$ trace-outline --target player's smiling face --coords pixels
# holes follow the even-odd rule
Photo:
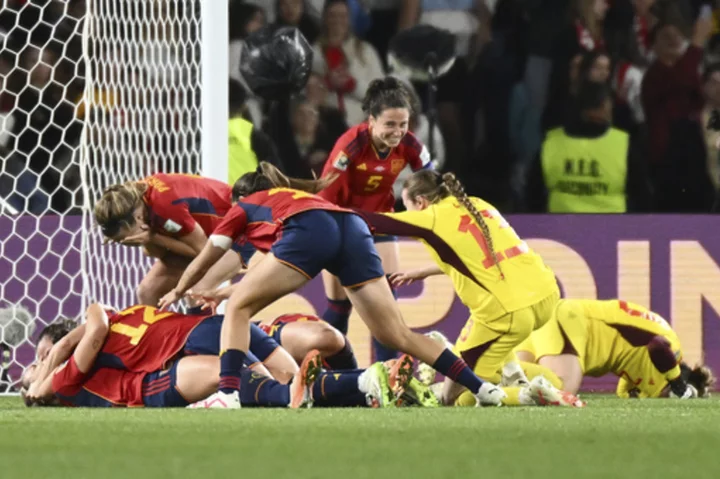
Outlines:
[[[369,125],[372,132],[373,142],[376,148],[380,150],[388,150],[386,149],[397,147],[402,139],[408,131],[409,119],[409,110],[406,108],[385,108],[379,116],[375,117],[371,115],[369,119]]]

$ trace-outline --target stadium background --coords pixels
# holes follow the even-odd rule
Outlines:
[[[689,120],[678,127],[669,120],[677,111],[654,111],[655,124],[667,114],[667,162],[658,164],[651,128],[642,106],[643,76],[655,62],[649,24],[659,20],[676,26],[689,42],[697,32],[696,17],[704,2],[691,0],[532,0],[439,1],[349,0],[347,4],[354,35],[385,65],[388,41],[398,30],[419,21],[452,29],[458,40],[458,63],[438,86],[438,161],[444,170],[456,171],[471,193],[492,201],[557,273],[566,297],[622,298],[647,305],[670,320],[678,331],[690,364],[702,358],[719,371],[720,251],[714,213],[720,166],[716,136],[705,120],[720,104],[717,25],[705,35],[703,61],[672,94],[697,100],[679,114]],[[86,1],[7,0],[0,15],[0,35],[4,46],[0,56],[0,198],[20,214],[0,216],[0,308],[19,304],[46,323],[60,315],[77,317],[87,296],[111,297],[120,289],[132,291],[132,282],[147,263],[132,265],[139,258],[119,249],[101,249],[76,233],[89,229],[81,214],[86,195],[113,181],[139,177],[159,169],[193,172],[200,168],[197,132],[183,132],[187,113],[198,116],[197,3],[160,0],[94,2],[101,21],[115,20],[110,40],[85,64],[82,43]],[[614,90],[615,124],[627,130],[639,145],[647,170],[642,181],[655,189],[636,215],[523,215],[545,209],[528,191],[542,134],[561,117],[571,91],[570,66],[574,57],[588,58],[604,51],[612,62],[602,81]],[[357,120],[335,100],[345,93],[327,88],[321,75],[314,75],[305,91],[281,112],[244,94],[237,110],[276,143],[287,173],[308,177],[317,170],[343,127]],[[313,45],[323,35],[322,0],[232,0],[230,4],[229,77],[238,81],[237,56],[249,31],[263,24],[292,22],[282,4],[300,5],[299,28]],[[400,290],[400,303],[407,321],[417,329],[439,328],[453,338],[467,319],[446,278],[432,278],[423,285]],[[286,312],[322,312],[324,304],[321,282],[317,280],[269,308],[262,319]],[[162,50],[163,37],[145,49],[115,51],[111,48],[126,40],[142,47],[143,42],[121,36],[136,27],[157,33],[148,24],[183,26],[166,34],[176,47]],[[350,337],[363,365],[369,360],[369,338],[361,322],[353,316]],[[401,268],[407,269],[426,263],[428,256],[419,244],[401,243]],[[88,124],[95,126],[88,135],[91,176],[85,176],[76,155]],[[31,359],[27,342],[12,352],[10,378]],[[99,74],[88,92],[84,68],[96,61]],[[415,132],[427,143],[427,117],[418,115]],[[102,266],[87,264],[87,250],[108,256]],[[141,13],[151,19],[131,28],[121,25]],[[134,93],[115,94],[112,86],[134,84]],[[91,271],[100,281],[89,287],[80,271]],[[420,102],[425,100],[426,86],[414,80]],[[148,106],[140,99],[159,84]],[[415,19],[408,17],[408,5],[422,9]],[[666,188],[673,174],[683,188]],[[612,387],[609,380],[587,383],[600,388]],[[540,78],[544,92],[533,97]],[[108,161],[118,143],[120,154]],[[108,68],[126,62],[131,68]],[[110,56],[96,55],[103,47]],[[593,9],[602,4],[602,16]],[[184,4],[187,11],[172,10]]]

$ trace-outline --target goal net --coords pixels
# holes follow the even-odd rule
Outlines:
[[[2,361],[0,368],[0,393],[14,392],[23,369],[35,358],[33,341],[41,329],[61,318],[78,318],[89,300],[122,307],[135,303],[135,289],[150,265],[139,249],[102,244],[101,236],[93,224],[91,212],[94,202],[109,185],[138,179],[155,172],[200,173],[200,36],[200,0],[7,0],[0,14],[0,78],[2,85],[0,100],[0,317]]]

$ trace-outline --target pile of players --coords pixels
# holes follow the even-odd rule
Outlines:
[[[311,404],[328,406],[549,405],[581,407],[586,404],[575,395],[584,376],[619,375],[618,394],[624,397],[706,397],[714,380],[708,368],[685,365],[678,337],[664,319],[642,307],[622,301],[561,300],[554,274],[490,203],[468,195],[452,173],[435,173],[426,148],[408,130],[412,99],[403,82],[389,77],[372,81],[363,104],[369,120],[346,131],[329,157],[322,177],[313,181],[290,178],[266,163],[240,177],[232,187],[221,182],[195,176],[160,173],[144,179],[108,188],[95,204],[95,217],[107,240],[141,248],[157,261],[138,287],[138,305],[115,313],[98,304],[89,307],[84,324],[68,331],[63,324],[54,324],[41,334],[36,363],[25,373],[23,395],[28,404],[236,408],[249,405],[295,407]],[[406,327],[394,298],[394,287],[446,273],[471,315],[453,347],[440,334],[420,335]],[[329,309],[320,317],[285,315],[264,329],[252,320],[264,308],[324,271]],[[375,339],[380,361],[360,371],[344,334],[351,308],[355,307]],[[398,272],[397,236],[418,238],[427,246],[436,264],[417,271]],[[407,165],[416,172],[403,184],[402,199],[407,211],[394,213],[393,182]],[[183,298],[189,308],[187,316],[164,310]],[[225,317],[210,314],[213,308],[227,300]],[[228,287],[217,286],[243,271],[242,279]],[[436,372],[446,376],[443,383],[431,386]],[[419,361],[421,381],[414,377],[415,358]]]

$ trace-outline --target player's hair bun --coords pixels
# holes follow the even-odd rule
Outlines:
[[[369,115],[378,116],[385,108],[405,108],[412,109],[412,98],[407,86],[398,78],[390,76],[386,76],[372,81],[368,87],[362,103],[362,108],[365,113]]]

